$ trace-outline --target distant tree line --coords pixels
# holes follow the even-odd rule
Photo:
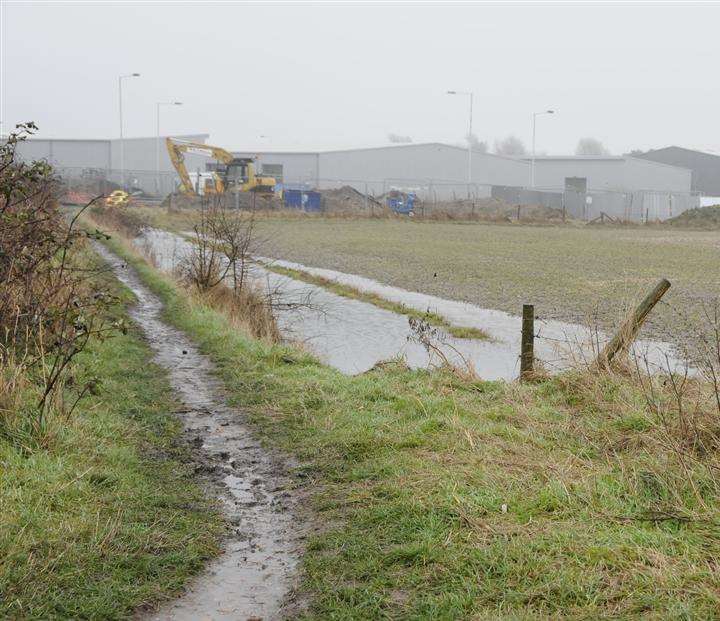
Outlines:
[[[529,152],[522,140],[515,135],[511,134],[504,138],[495,140],[493,152],[498,155],[509,157],[516,157],[527,156]],[[579,139],[575,151],[576,156],[603,156],[610,155],[610,152],[599,139],[592,137],[584,137]],[[476,133],[470,133],[465,136],[465,141],[474,151],[485,153],[489,152],[488,143],[479,139]],[[395,144],[412,143],[413,139],[409,136],[390,132],[387,136],[389,142]],[[642,151],[631,151],[630,155],[638,154]]]

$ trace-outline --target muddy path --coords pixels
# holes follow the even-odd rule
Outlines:
[[[243,413],[227,406],[221,385],[213,375],[213,364],[184,334],[161,320],[162,301],[142,284],[136,271],[98,244],[96,249],[110,265],[116,277],[134,293],[138,301],[130,311],[131,318],[140,326],[155,355],[155,361],[167,370],[172,388],[183,405],[177,414],[185,427],[185,437],[191,448],[197,471],[210,492],[218,497],[231,530],[225,542],[224,554],[209,564],[180,598],[138,618],[157,620],[219,620],[276,619],[285,615],[296,574],[304,537],[303,521],[300,517],[299,494],[289,473],[290,461],[260,446],[243,417]]]

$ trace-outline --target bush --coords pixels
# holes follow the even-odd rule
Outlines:
[[[69,220],[60,210],[58,199],[61,186],[51,166],[45,161],[23,162],[18,158],[17,145],[37,129],[33,123],[19,125],[0,148],[0,314],[0,435],[27,445],[29,438],[39,439],[48,411],[57,407],[66,415],[70,414],[78,400],[91,386],[75,387],[75,397],[65,404],[64,382],[70,375],[73,360],[92,336],[113,328],[104,321],[106,307],[112,297],[92,284],[87,264],[78,264],[77,251],[85,237],[74,226],[77,216]]]

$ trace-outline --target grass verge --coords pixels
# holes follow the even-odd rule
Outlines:
[[[95,396],[85,397],[69,421],[49,420],[47,448],[29,453],[0,438],[0,617],[11,619],[103,619],[128,618],[136,608],[156,603],[179,592],[189,578],[203,566],[204,561],[218,553],[218,541],[223,529],[221,518],[193,480],[191,467],[184,461],[184,450],[176,443],[181,426],[171,413],[177,408],[163,370],[152,363],[151,351],[133,328],[125,335],[117,335],[103,342],[93,341],[79,357],[73,380],[79,385],[91,378],[99,378]]]
[[[440,315],[429,310],[424,312],[411,308],[401,303],[393,302],[373,293],[365,292],[320,276],[313,275],[305,271],[265,263],[263,265],[267,270],[290,277],[290,278],[325,288],[334,294],[368,303],[389,311],[422,320],[433,326],[439,327],[451,335],[457,338],[486,340],[490,338],[487,332],[477,328],[457,326],[450,324]]]
[[[685,432],[666,411],[649,410],[640,388],[622,376],[572,374],[528,385],[467,381],[445,372],[412,371],[399,365],[385,365],[358,377],[346,377],[298,351],[253,340],[232,328],[224,315],[196,301],[188,301],[170,281],[133,254],[116,239],[110,246],[138,269],[145,283],[164,299],[166,319],[190,335],[215,362],[233,403],[249,412],[265,438],[296,454],[303,465],[300,469],[315,490],[315,507],[326,530],[310,540],[304,562],[304,585],[313,600],[306,617],[318,619],[675,618],[713,618],[717,615],[720,587],[720,503],[716,450],[700,454],[672,443]]]

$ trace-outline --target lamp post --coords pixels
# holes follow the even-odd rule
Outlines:
[[[156,143],[155,147],[156,171],[156,194],[160,196],[160,110],[161,106],[181,106],[182,102],[175,101],[171,102],[156,102]]]
[[[120,140],[120,182],[121,188],[125,188],[124,167],[124,150],[123,127],[123,121],[122,106],[123,102],[122,93],[122,80],[126,78],[139,77],[139,73],[127,74],[121,75],[118,77],[119,109]]]
[[[532,148],[531,171],[531,175],[530,184],[531,188],[535,188],[535,169],[536,147],[536,120],[537,116],[547,114],[553,114],[556,112],[553,110],[545,110],[547,111],[534,112],[532,116]]]
[[[454,91],[450,90],[446,92],[449,95],[464,95],[469,96],[469,127],[467,139],[468,141],[468,163],[467,180],[469,185],[472,181],[472,124],[473,102],[473,93],[466,91]]]

